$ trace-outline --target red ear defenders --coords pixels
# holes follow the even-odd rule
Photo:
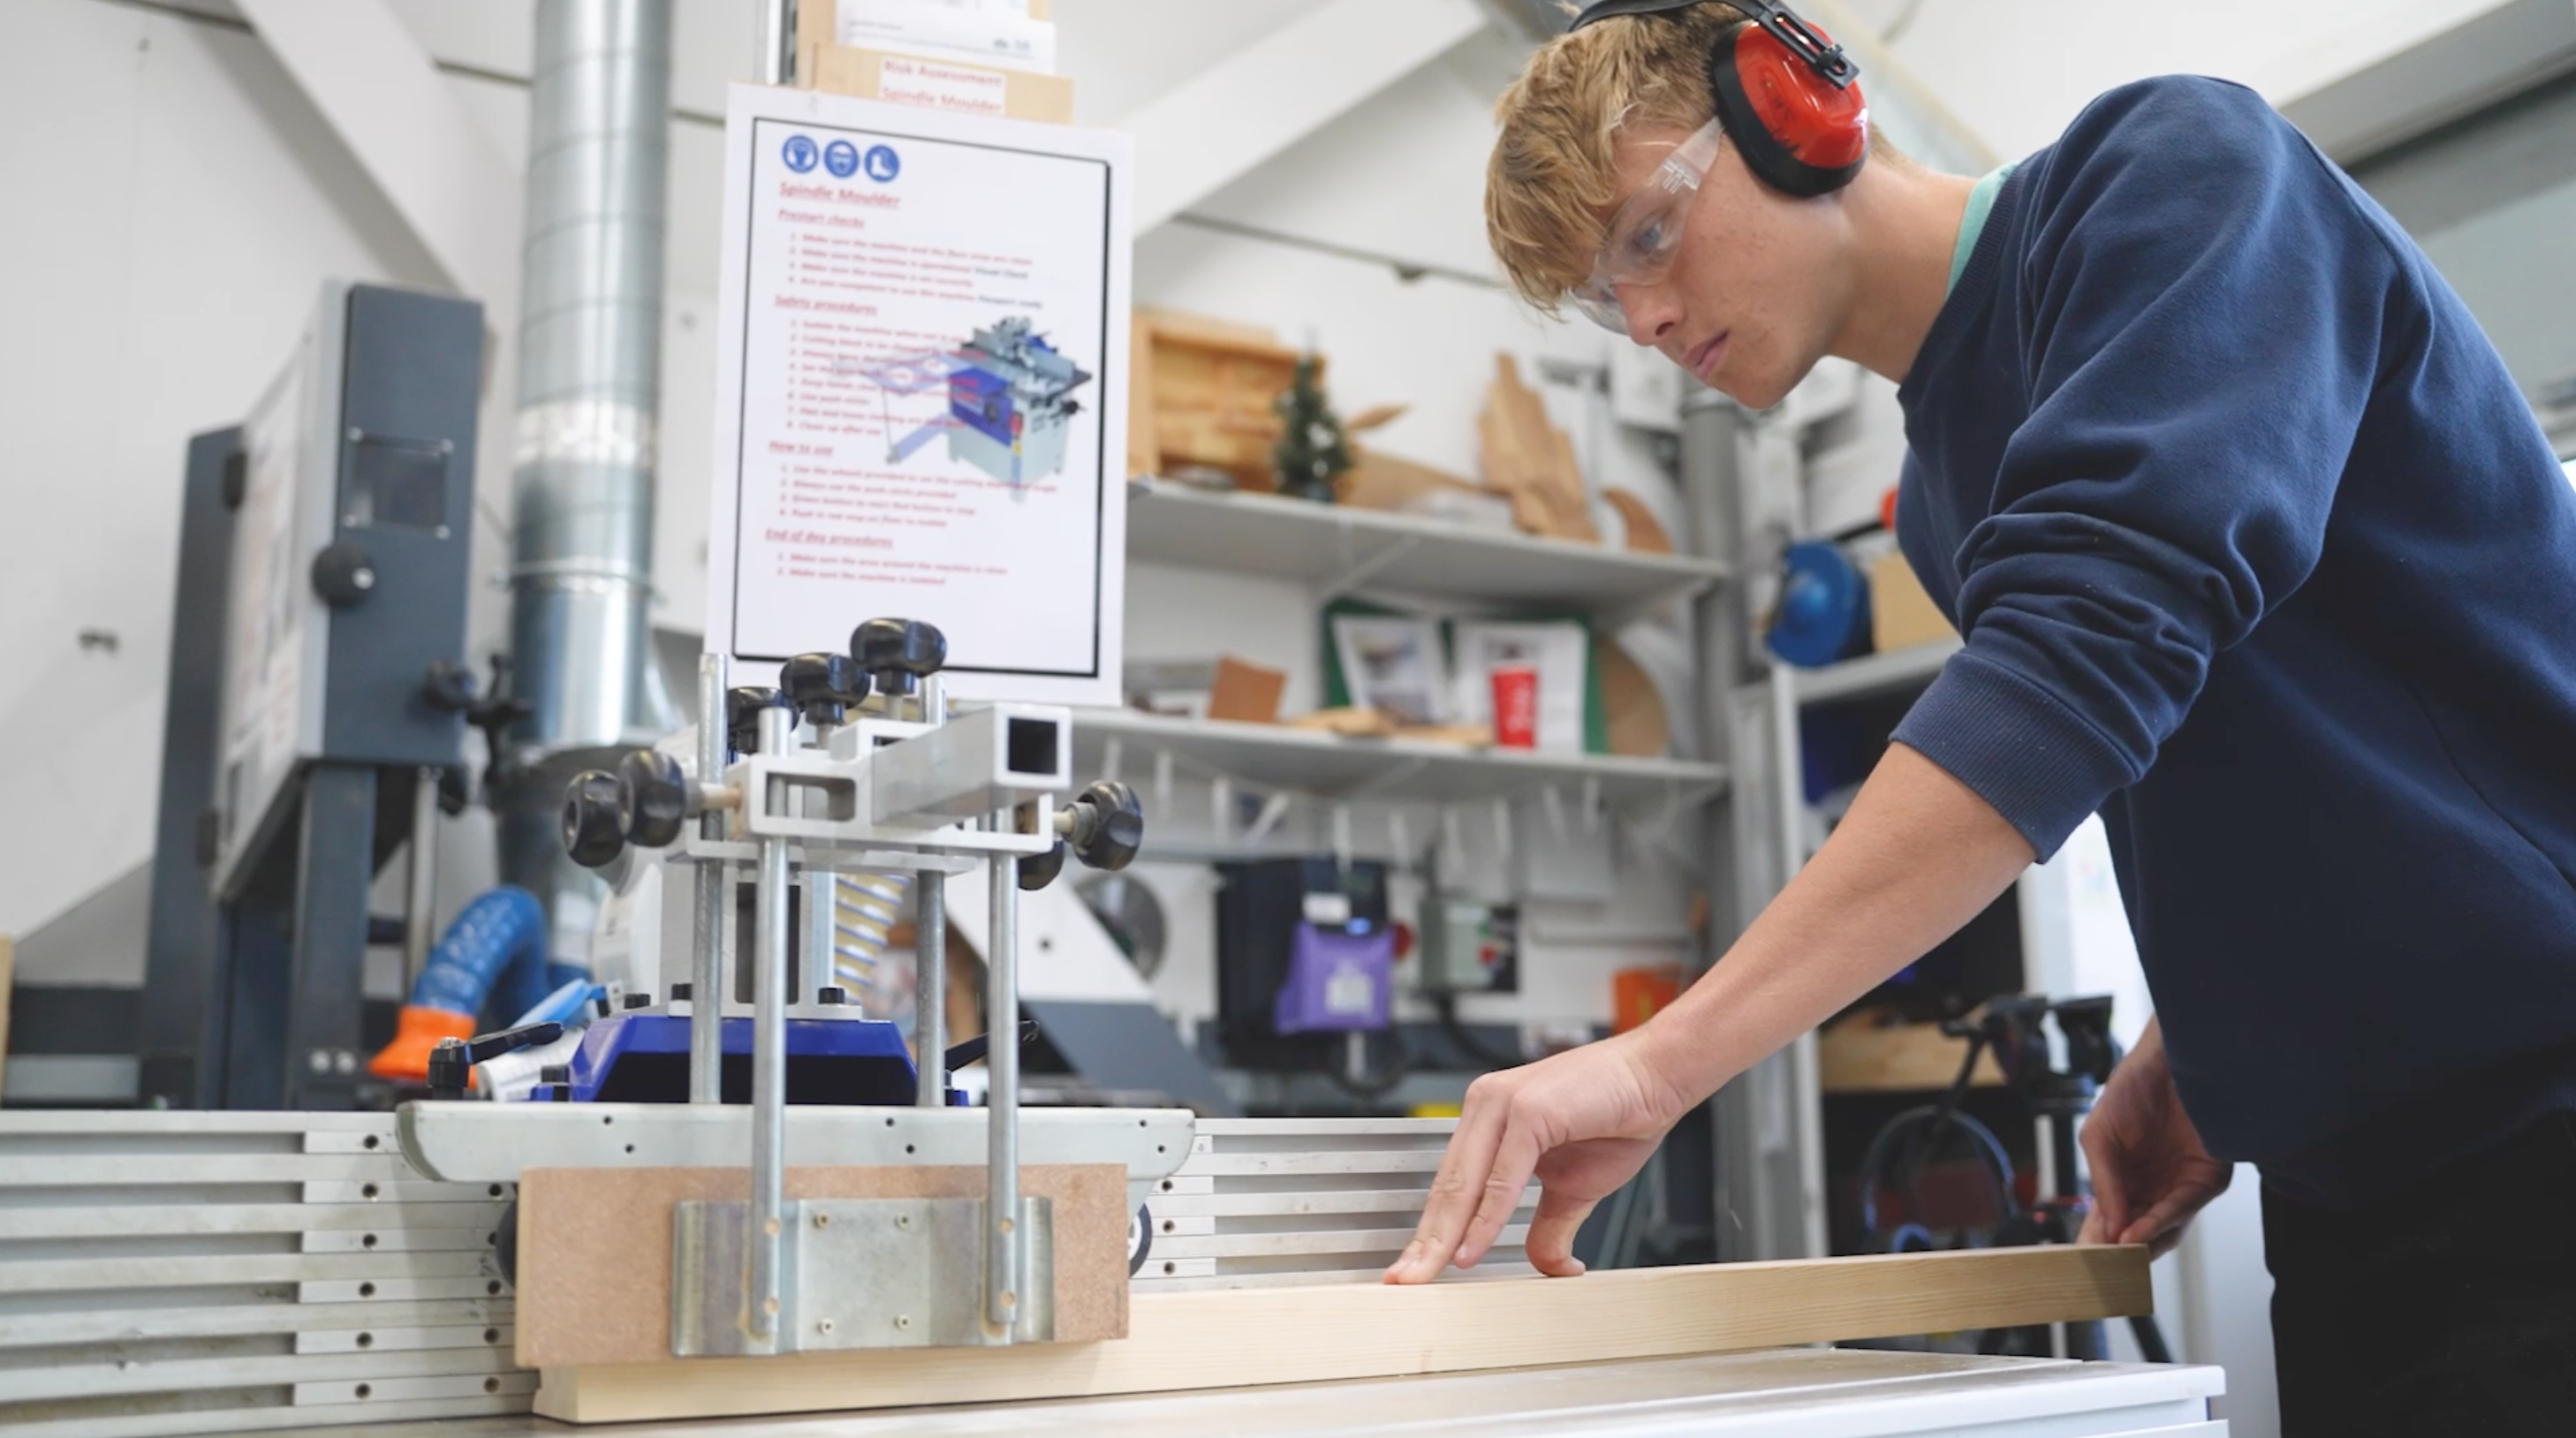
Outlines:
[[[1771,187],[1798,198],[1826,194],[1849,183],[1859,171],[1868,151],[1868,111],[1857,82],[1858,68],[1840,47],[1784,6],[1765,0],[1726,0],[1750,22],[1731,29],[1707,60],[1717,119],[1753,174]],[[1649,16],[1683,11],[1703,0],[1594,0],[1573,20],[1568,32],[1616,16]]]

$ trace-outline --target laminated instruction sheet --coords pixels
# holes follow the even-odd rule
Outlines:
[[[1117,704],[1124,555],[1124,430],[1130,270],[1128,137],[1032,122],[957,115],[813,92],[738,85],[730,95],[707,636],[749,683],[794,653],[843,648],[855,623],[875,616],[928,620],[949,638],[949,692],[958,698]]]

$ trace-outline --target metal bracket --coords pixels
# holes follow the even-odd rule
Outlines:
[[[984,1326],[983,1270],[986,1203],[981,1199],[811,1199],[786,1203],[782,1215],[779,1306],[769,1339],[751,1335],[745,1285],[749,1205],[738,1201],[683,1201],[674,1208],[671,1331],[674,1357],[995,1345],[1050,1341],[1054,1334],[1051,1199],[1030,1196],[1020,1202],[1026,1280],[1013,1332],[995,1333]]]

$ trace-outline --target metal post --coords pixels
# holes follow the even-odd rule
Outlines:
[[[945,873],[926,869],[915,875],[914,888],[916,907],[915,938],[916,983],[915,990],[915,1030],[917,1054],[917,1108],[945,1108],[949,1076],[945,1061],[946,950]]]
[[[810,860],[818,846],[810,846],[806,875],[803,956],[795,1000],[820,1005],[824,989],[837,986],[839,877],[818,867]],[[801,813],[808,818],[828,818],[829,798],[821,790],[808,787],[800,796]],[[828,753],[834,725],[817,720],[812,724],[817,754]]]
[[[987,947],[988,1188],[986,1250],[986,1329],[998,1341],[1007,1342],[1017,1334],[1017,1297],[1023,1270],[1017,1175],[1018,998],[1016,980],[1018,897],[1017,857],[1005,854],[988,860],[990,942]],[[1007,817],[995,829],[1008,830]]]
[[[914,876],[915,913],[915,1037],[917,1053],[917,1108],[945,1108],[950,1077],[946,1066],[946,954],[945,872],[924,869]],[[940,676],[934,673],[923,678],[920,695],[924,722],[935,725],[944,721],[944,693]]]
[[[747,1321],[751,1336],[767,1340],[779,1331],[781,1245],[785,1125],[787,965],[789,934],[789,843],[781,837],[760,840],[756,898],[755,946],[757,962],[753,1028],[753,1120]],[[793,743],[794,713],[773,707],[759,711],[759,744],[762,755],[783,756]],[[787,781],[772,779],[762,801],[772,815],[786,808]]]
[[[695,1104],[721,1104],[723,977],[723,954],[732,866],[707,860],[693,865],[693,943],[690,1010],[690,1101]],[[698,680],[698,780],[703,785],[719,782],[726,763],[725,657],[718,652],[701,655]],[[723,813],[710,811],[700,819],[700,837],[720,841],[725,835],[726,822]]]
[[[404,949],[406,994],[423,969],[432,943],[432,925],[435,890],[435,855],[438,811],[439,770],[423,766],[416,780],[408,867]]]
[[[758,0],[758,71],[762,83],[777,86],[793,83],[795,68],[795,14],[798,0]]]

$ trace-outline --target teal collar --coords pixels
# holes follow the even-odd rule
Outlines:
[[[1970,193],[1953,251],[1945,293],[1954,288],[1966,268],[2001,186],[2017,166],[2015,162],[2001,165],[1978,180]]]

